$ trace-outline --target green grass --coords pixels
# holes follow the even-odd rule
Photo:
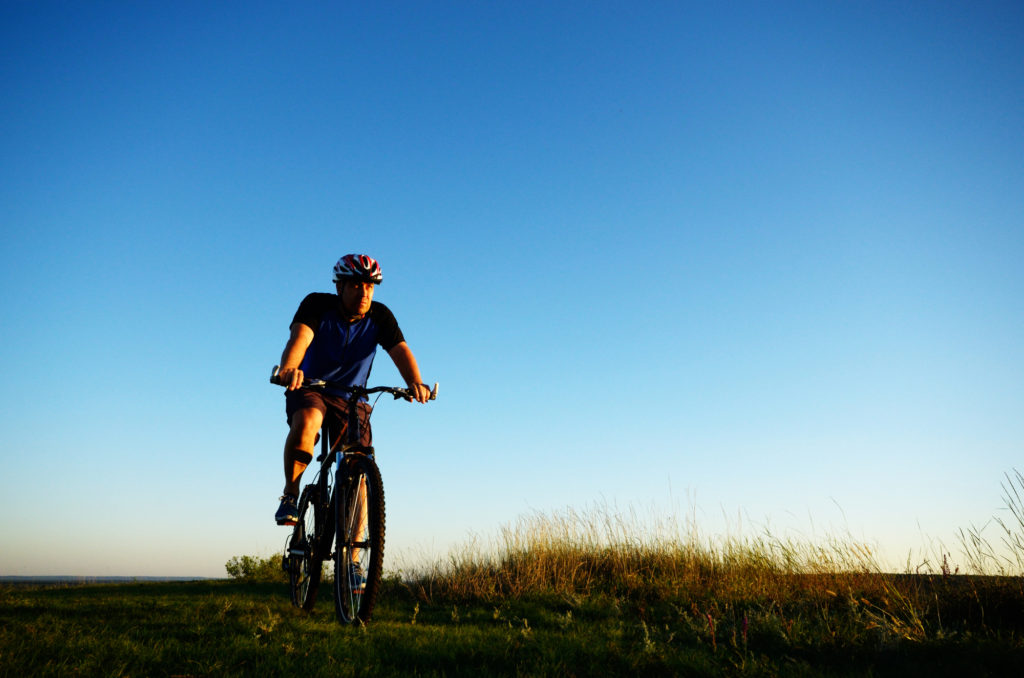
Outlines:
[[[507,598],[448,597],[436,591],[428,601],[410,585],[394,580],[386,582],[373,624],[359,629],[338,626],[328,598],[310,616],[291,608],[282,584],[222,581],[6,588],[0,590],[0,675],[198,676],[203,675],[403,676],[572,675],[1012,675],[1024,662],[1024,594],[1017,580],[959,577],[906,577],[877,582],[868,577],[823,580],[794,576],[773,595],[723,595],[712,588],[675,595],[644,588],[589,592],[585,595],[531,593]]]
[[[972,528],[964,538],[969,576],[947,564],[929,574],[889,574],[878,568],[868,547],[831,539],[822,544],[787,542],[772,537],[712,542],[700,539],[695,530],[649,524],[604,510],[528,517],[503,532],[496,547],[458,551],[445,562],[385,580],[372,624],[356,628],[337,625],[328,586],[312,615],[291,608],[285,583],[265,578],[280,577],[276,558],[233,558],[227,565],[233,581],[0,587],[0,676],[192,676],[215,675],[389,676],[908,676],[1016,676],[1024,664],[1024,572],[1020,568],[1024,513],[1017,510],[1023,478],[1018,474],[1007,493],[1013,519],[995,523],[1006,549],[991,549],[982,530]]]

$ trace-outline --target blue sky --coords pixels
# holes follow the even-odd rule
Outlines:
[[[231,555],[275,552],[286,537],[270,520],[282,482],[283,398],[266,380],[283,347],[292,314],[306,292],[330,290],[330,268],[341,254],[365,251],[381,260],[385,279],[376,296],[394,310],[427,380],[441,382],[441,399],[423,408],[382,401],[373,419],[388,501],[388,559],[408,563],[491,534],[525,514],[603,506],[658,515],[693,514],[708,536],[768,526],[782,536],[846,535],[872,543],[897,567],[944,543],[956,560],[956,531],[999,514],[1002,474],[1022,464],[1024,420],[1024,11],[1018,3],[269,3],[132,3],[0,2],[0,312],[0,355],[8,371],[0,389],[0,504],[2,549],[0,574],[221,575]],[[371,382],[398,383],[397,370],[380,355]]]

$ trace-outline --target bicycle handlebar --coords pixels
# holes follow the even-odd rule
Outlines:
[[[304,377],[302,387],[317,388],[332,387],[350,392],[351,399],[375,393],[390,393],[395,399],[402,398],[410,401],[414,399],[412,392],[407,388],[402,388],[383,386],[369,388],[356,386],[343,385],[319,379],[310,380]],[[277,385],[282,385],[278,379],[279,366],[274,365],[270,378],[270,383]],[[438,392],[438,384],[436,381],[428,399],[435,400]]]

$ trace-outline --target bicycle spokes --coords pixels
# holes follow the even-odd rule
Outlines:
[[[345,471],[346,478],[338,483],[338,520],[337,547],[335,555],[336,605],[339,618],[343,623],[368,620],[371,615],[380,574],[383,545],[383,492],[378,471],[372,459],[359,455],[352,457]]]
[[[287,566],[292,602],[296,606],[308,610],[312,609],[321,575],[323,558],[318,542],[319,530],[322,526],[324,512],[319,505],[319,496],[315,486],[308,486],[303,492],[298,505],[299,518],[294,527],[287,551]]]

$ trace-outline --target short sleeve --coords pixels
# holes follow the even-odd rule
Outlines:
[[[374,301],[370,312],[377,329],[377,342],[385,351],[389,351],[395,346],[404,341],[404,337],[392,312],[385,306]]]
[[[332,296],[321,293],[311,293],[304,298],[294,316],[291,324],[299,323],[305,325],[315,331],[319,328],[320,319],[326,307],[325,301],[324,297]]]

